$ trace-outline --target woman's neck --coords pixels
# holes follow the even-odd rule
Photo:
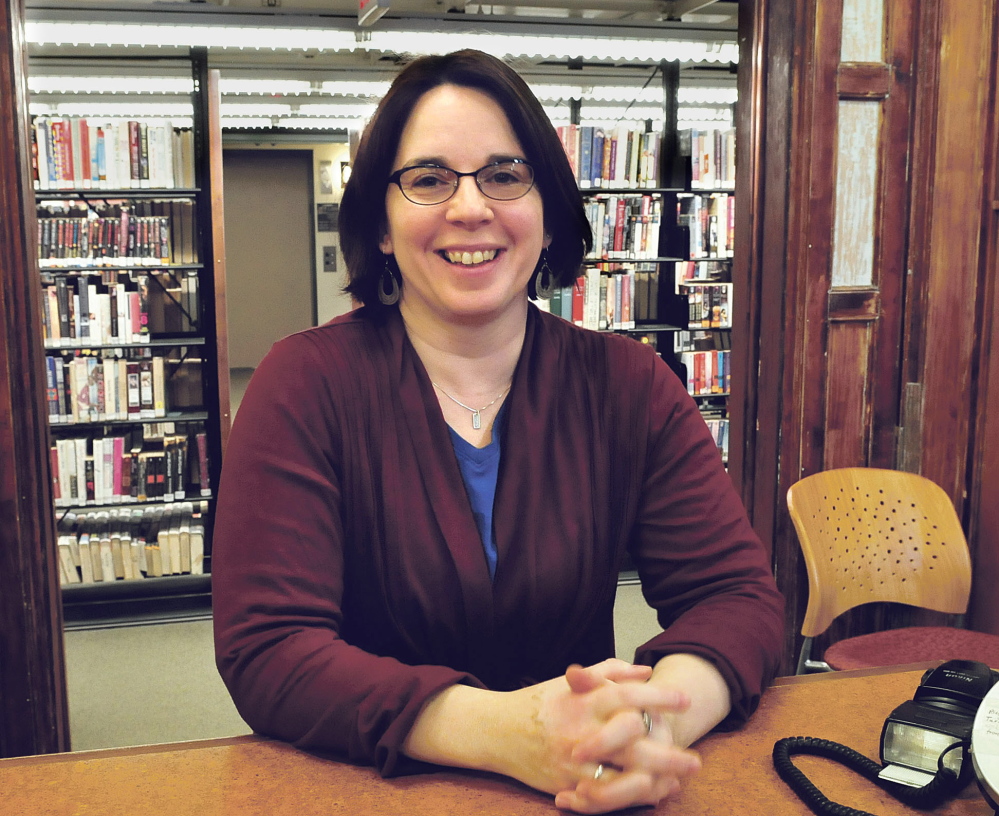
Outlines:
[[[434,387],[445,422],[466,441],[480,449],[491,443],[493,423],[508,394],[525,337],[527,312],[526,305],[519,319],[506,318],[476,326],[424,320],[405,308],[399,309],[411,344],[420,358]]]
[[[400,303],[400,310],[407,335],[434,383],[466,404],[485,404],[510,384],[523,345],[526,328],[527,308],[525,298],[525,309],[519,313],[506,313],[501,320],[473,324],[451,323],[434,319],[405,308],[405,303]]]

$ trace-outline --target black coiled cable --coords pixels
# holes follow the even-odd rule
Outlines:
[[[922,788],[914,788],[880,778],[881,766],[851,748],[827,740],[808,737],[790,737],[778,741],[773,748],[773,762],[778,775],[817,816],[873,816],[873,814],[830,801],[793,763],[791,757],[798,754],[806,754],[830,759],[856,771],[906,805],[920,809],[932,809],[959,792],[963,783],[953,771],[943,766],[943,756],[952,749],[963,747],[959,741],[943,752],[938,762],[938,772],[932,781]]]

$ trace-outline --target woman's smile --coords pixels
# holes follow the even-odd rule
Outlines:
[[[493,260],[499,253],[498,249],[490,250],[475,250],[471,251],[465,250],[443,250],[439,253],[444,259],[453,264],[458,264],[466,266],[478,265]]]

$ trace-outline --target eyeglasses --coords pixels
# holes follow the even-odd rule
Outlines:
[[[443,166],[430,164],[405,167],[391,174],[388,181],[397,185],[408,200],[418,205],[432,205],[442,203],[450,199],[456,193],[461,177],[472,176],[479,190],[488,198],[501,201],[515,200],[524,196],[532,189],[534,182],[534,171],[531,165],[521,158],[490,163],[472,172],[459,172]]]

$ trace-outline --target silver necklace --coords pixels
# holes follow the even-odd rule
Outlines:
[[[439,385],[435,382],[431,381],[434,386],[445,396],[461,407],[472,413],[472,423],[473,429],[479,430],[481,427],[481,413],[492,406],[510,390],[512,383],[508,384],[500,394],[488,404],[477,409],[463,403],[447,392]]]

